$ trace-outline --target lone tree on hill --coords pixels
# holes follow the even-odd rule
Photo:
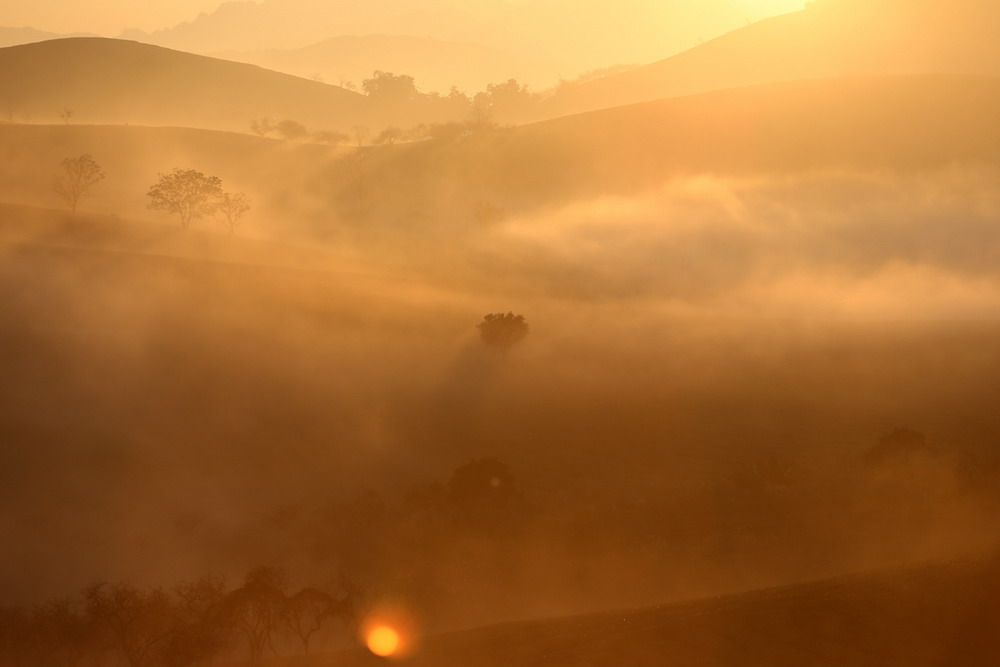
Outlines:
[[[213,213],[217,210],[223,198],[222,183],[220,178],[206,175],[196,170],[174,169],[170,174],[161,174],[157,183],[151,187],[147,195],[150,199],[149,207],[154,210],[160,210],[180,216],[182,228],[187,229],[193,221]]]
[[[62,172],[56,177],[53,187],[58,196],[66,202],[72,212],[76,212],[81,199],[106,177],[99,164],[88,153],[78,157],[64,159],[61,164]]]
[[[514,315],[511,311],[506,314],[500,313],[493,313],[485,315],[482,322],[477,325],[483,342],[502,351],[506,352],[524,339],[529,334],[529,327],[523,315]]]
[[[242,193],[233,193],[225,192],[219,201],[218,206],[218,211],[222,215],[227,226],[230,234],[234,234],[237,226],[242,218],[251,208],[247,197]]]

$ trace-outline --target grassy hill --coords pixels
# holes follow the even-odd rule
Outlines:
[[[427,667],[585,667],[627,665],[631,667],[672,665],[680,667],[793,667],[820,666],[859,667],[990,666],[1000,652],[1000,640],[995,629],[1000,619],[1000,570],[996,563],[969,562],[898,572],[854,576],[647,609],[550,620],[515,623],[428,638],[414,658],[399,664]],[[379,660],[360,652],[336,656],[335,664],[346,667],[381,664]],[[279,664],[327,664],[322,661],[289,660]]]
[[[992,29],[1000,19],[1000,8],[987,0],[962,0],[956,3],[944,3],[933,0],[865,2],[854,0],[822,0],[811,4],[806,10],[758,22],[661,61],[626,72],[586,82],[565,85],[545,104],[542,116],[549,117],[658,99],[749,85],[805,79],[866,75],[951,74],[1000,75],[1000,51]]]
[[[332,149],[317,145],[288,143],[241,134],[206,130],[128,126],[44,125],[0,124],[0,200],[36,206],[57,207],[61,205],[51,186],[63,158],[89,153],[103,166],[106,177],[83,202],[82,209],[142,219],[160,215],[146,210],[146,193],[159,174],[175,168],[193,168],[222,178],[226,189],[246,191],[252,202],[251,223],[256,216],[270,224],[273,216],[284,221],[291,211],[311,207],[312,200],[301,184],[329,163],[335,153]]]
[[[992,129],[1000,112],[1000,79],[936,76],[855,78],[775,84],[665,100],[582,114],[510,129],[481,132],[447,141],[428,142],[371,151],[364,162],[340,162],[328,182],[340,184],[344,209],[356,204],[359,182],[363,185],[370,214],[419,216],[438,220],[445,209],[469,220],[475,207],[483,205],[514,212],[584,197],[632,193],[657,186],[674,176],[705,173],[746,175],[844,169],[926,169],[957,163],[999,163],[1000,141]]]
[[[179,126],[246,131],[254,118],[293,119],[313,128],[348,128],[366,118],[366,98],[341,88],[241,64],[128,41],[96,38],[68,38],[0,49],[0,113],[22,120],[53,122],[63,109],[73,109],[75,122]]]

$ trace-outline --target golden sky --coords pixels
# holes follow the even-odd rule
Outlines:
[[[199,13],[211,11],[219,5],[219,0],[171,0],[167,1],[107,0],[0,0],[0,26],[28,26],[56,32],[93,32],[101,34],[114,35],[127,28],[134,27],[149,30],[165,27],[193,18]],[[801,8],[807,0],[728,0],[752,20]],[[455,5],[464,8],[509,4],[519,0],[456,0]],[[699,4],[701,0],[664,0],[663,5]],[[288,0],[271,0],[276,3]],[[614,4],[614,0],[607,0],[609,4]]]

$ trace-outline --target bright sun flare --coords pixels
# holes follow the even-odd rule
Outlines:
[[[400,646],[400,636],[398,632],[392,628],[384,625],[375,627],[367,634],[367,645],[370,651],[377,656],[384,657],[388,657],[394,655],[398,650]]]

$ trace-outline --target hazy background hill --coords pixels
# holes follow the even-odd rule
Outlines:
[[[359,84],[378,70],[413,76],[421,91],[438,91],[446,94],[453,85],[470,93],[485,89],[488,84],[510,79],[531,80],[532,74],[542,70],[552,71],[553,67],[540,62],[532,62],[526,55],[500,51],[470,43],[449,41],[410,35],[361,35],[335,37],[298,49],[220,53],[219,57],[254,64],[274,70],[309,78],[317,77],[334,84],[349,82]]]
[[[0,48],[4,47],[43,41],[58,38],[63,36],[57,34],[26,27],[0,27]]]
[[[752,175],[846,169],[918,170],[963,163],[995,165],[1000,161],[1000,138],[991,130],[1000,111],[1000,78],[917,76],[833,79],[758,86],[596,111],[513,128],[476,133],[451,140],[418,143],[371,152],[364,161],[345,160],[334,166],[328,181],[340,190],[340,208],[346,213],[356,209],[358,183],[364,183],[366,215],[379,219],[463,220],[469,225],[481,208],[514,214],[583,197],[634,194],[680,176],[703,173]]]
[[[229,2],[190,21],[152,32],[128,31],[122,37],[200,53],[237,52],[296,49],[340,35],[404,35],[478,44],[510,56],[510,63],[501,58],[490,69],[504,72],[497,80],[518,76],[538,88],[550,86],[560,78],[574,78],[588,71],[625,63],[650,62],[748,22],[747,15],[728,0],[707,0],[698,3],[627,0],[612,5],[590,0],[583,5],[569,0],[512,1],[478,0],[460,3],[453,0],[429,0],[417,3],[400,0],[382,0],[360,4],[351,0],[320,2],[313,0],[270,0],[263,2]],[[444,70],[429,77],[439,81],[451,70]]]
[[[128,41],[93,38],[69,38],[0,49],[0,115],[38,122],[58,121],[60,112],[67,108],[73,110],[73,122],[180,126],[247,131],[253,118],[266,117],[281,120],[290,118],[317,129],[345,128],[368,119],[365,97],[338,87],[265,70],[254,66],[204,57]]]
[[[1000,7],[989,0],[930,0],[866,2],[855,0],[818,0],[799,12],[763,20],[659,62],[601,79],[563,86],[545,107],[544,115],[552,116],[661,98],[762,83],[843,76],[942,73],[1000,75],[1000,45],[996,40],[994,27],[1000,23]]]

